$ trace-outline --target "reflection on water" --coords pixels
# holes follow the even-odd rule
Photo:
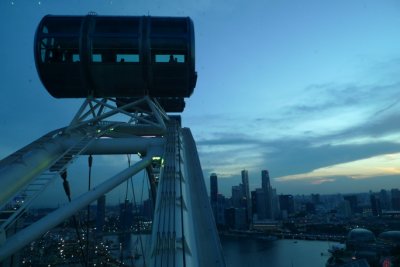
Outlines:
[[[269,241],[246,238],[221,237],[221,241],[227,267],[263,266],[268,267],[324,267],[329,257],[328,248],[339,243],[334,242],[322,241],[292,240],[283,240]],[[142,239],[142,245],[140,242],[139,236],[131,234],[129,238],[123,238],[116,235],[105,236],[103,239],[112,241],[113,247],[111,251],[113,256],[118,259],[122,259],[125,264],[129,266],[144,266],[144,255],[149,252],[151,235],[141,235]],[[142,254],[141,246],[146,250]]]
[[[324,267],[329,257],[328,252],[327,253],[329,247],[338,243],[323,241],[284,240],[268,241],[258,240],[247,238],[243,238],[221,237],[221,241],[227,266],[233,267],[254,266],[283,267]]]

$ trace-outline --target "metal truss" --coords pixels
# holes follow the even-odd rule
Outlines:
[[[43,234],[142,170],[147,170],[155,209],[150,250],[145,256],[153,266],[225,266],[223,255],[208,199],[203,176],[194,140],[188,128],[181,128],[179,121],[171,120],[156,101],[146,96],[127,104],[118,106],[116,99],[86,99],[68,126],[45,135],[29,145],[0,161],[0,188],[5,188],[0,196],[0,217],[2,211],[6,211],[6,207],[17,207],[18,212],[13,212],[0,226],[0,265],[8,266],[10,257]],[[61,175],[74,160],[81,155],[94,155],[97,154],[139,154],[142,160],[116,174],[87,192],[75,198],[69,203],[19,231],[9,234],[5,231],[18,220],[31,204],[35,196],[25,197],[32,193],[38,195],[57,177]],[[15,199],[24,199],[16,205]]]
[[[116,117],[120,120],[125,118],[125,122],[119,121],[115,126],[120,128],[121,132],[124,132],[128,134],[162,136],[166,131],[165,121],[170,119],[155,99],[146,96],[129,103],[118,107],[116,99],[112,98],[97,99],[93,98],[87,98],[82,105],[70,124],[65,130],[67,132],[77,128],[89,125],[102,125],[115,123],[115,121],[111,121],[109,120]]]

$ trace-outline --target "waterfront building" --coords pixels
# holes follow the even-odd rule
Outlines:
[[[275,219],[279,217],[280,215],[280,209],[279,200],[276,189],[273,188],[272,191],[272,201],[273,217],[270,219]]]
[[[234,229],[241,230],[243,230],[248,229],[247,218],[247,212],[246,208],[235,208],[235,218]]]
[[[218,189],[218,179],[216,174],[214,173],[213,172],[210,176],[210,202],[214,217],[216,222],[217,222],[217,207]]]
[[[346,249],[349,250],[359,250],[364,248],[369,244],[374,244],[376,241],[375,235],[369,230],[362,228],[355,228],[349,232],[346,241]]]
[[[270,188],[271,187],[270,182],[270,178],[268,170],[263,170],[261,171],[262,185],[262,189],[266,190]]]
[[[244,196],[246,200],[246,215],[248,224],[251,223],[252,219],[252,209],[250,192],[249,187],[249,178],[248,171],[246,170],[242,170],[241,173],[243,188],[244,192]]]
[[[274,210],[275,210],[273,206],[273,191],[270,184],[270,178],[268,170],[262,170],[261,173],[262,190],[264,191],[265,195],[265,200],[266,218],[269,219],[274,219]]]
[[[235,208],[233,207],[229,207],[231,208],[226,208],[224,213],[225,217],[225,226],[229,229],[235,229]]]
[[[213,172],[210,176],[210,193],[211,203],[215,203],[217,201],[218,187],[218,179],[216,174],[214,173]]]
[[[216,221],[217,227],[220,227],[218,228],[225,226],[225,216],[226,198],[221,194],[217,194],[216,211],[215,219]]]
[[[267,202],[266,198],[267,198],[266,194],[264,190],[260,188],[259,188],[255,190],[255,196],[257,211],[257,220],[262,220],[267,219],[267,211],[266,202]]]
[[[256,216],[256,214],[258,214],[257,202],[256,191],[257,190],[253,190],[252,192],[251,190],[251,194],[252,208],[252,217]]]

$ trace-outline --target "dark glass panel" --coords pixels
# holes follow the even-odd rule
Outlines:
[[[95,33],[98,34],[138,34],[139,32],[139,27],[140,23],[139,18],[117,18],[119,19],[111,18],[97,18],[96,20],[95,29]]]
[[[48,18],[42,29],[42,33],[49,34],[79,34],[82,20],[82,18],[76,18],[72,17],[70,18]]]

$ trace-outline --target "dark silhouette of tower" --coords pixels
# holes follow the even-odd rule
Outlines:
[[[211,203],[215,203],[217,202],[218,188],[218,179],[216,174],[214,173],[213,172],[210,176],[210,191]]]
[[[244,191],[244,195],[246,199],[246,210],[248,223],[251,223],[252,219],[252,212],[251,199],[249,187],[249,182],[248,171],[246,170],[242,170],[241,174],[242,178],[243,189]]]
[[[274,219],[274,212],[272,202],[273,194],[272,189],[270,183],[270,178],[268,170],[263,170],[261,171],[262,185],[262,189],[265,195],[265,208],[266,218],[269,219]]]
[[[218,192],[218,179],[216,174],[214,173],[213,172],[210,176],[210,200],[213,213],[215,221],[217,222],[217,210]]]
[[[270,189],[271,187],[270,183],[270,179],[268,170],[262,170],[261,174],[262,176],[262,189],[265,191]]]

